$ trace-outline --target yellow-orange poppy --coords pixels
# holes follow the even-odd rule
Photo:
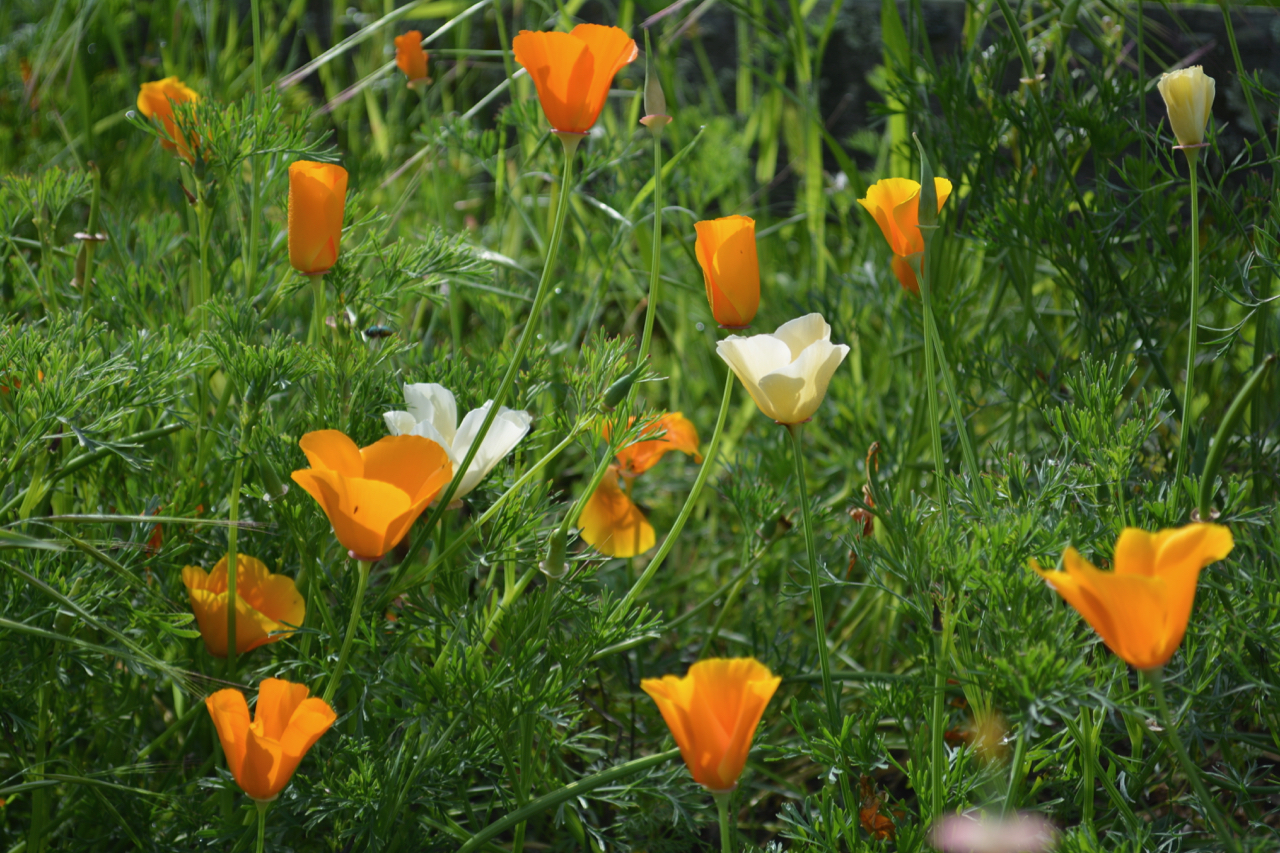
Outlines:
[[[415,435],[388,436],[362,449],[339,430],[323,430],[306,433],[299,442],[312,468],[294,471],[291,477],[323,507],[340,543],[362,561],[379,559],[398,544],[415,520],[452,477],[452,468],[446,452],[437,442]]]
[[[703,273],[706,295],[716,322],[724,327],[741,328],[749,325],[757,312],[760,299],[760,280],[754,220],[744,216],[736,215],[695,223],[696,238],[695,253]]]
[[[585,505],[579,519],[580,533],[582,539],[606,556],[627,558],[642,554],[654,546],[656,539],[655,529],[619,483],[619,470],[617,466],[610,466],[604,478]]]
[[[654,467],[667,452],[678,451],[693,456],[696,462],[701,462],[702,458],[698,451],[699,442],[695,426],[679,412],[665,414],[643,429],[641,436],[658,435],[656,438],[638,441],[621,449],[616,455],[622,476],[634,477]]]
[[[1080,612],[1112,651],[1132,666],[1144,670],[1160,667],[1170,659],[1182,641],[1191,612],[1199,573],[1206,565],[1225,558],[1235,545],[1230,530],[1221,525],[1199,523],[1152,533],[1127,527],[1116,542],[1113,572],[1100,571],[1069,547],[1063,556],[1064,571],[1044,571],[1033,559],[1032,566],[1070,605]]]
[[[348,179],[348,172],[340,165],[307,161],[295,161],[289,168],[288,223],[288,243],[290,263],[297,271],[310,275],[323,274],[337,261],[342,230]]]
[[[920,185],[917,181],[903,178],[890,178],[881,180],[867,189],[867,197],[857,200],[874,218],[895,256],[892,266],[893,272],[905,289],[918,293],[918,285],[915,274],[906,259],[910,256],[924,251],[924,242],[918,226],[918,212]],[[952,191],[952,183],[944,178],[935,178],[935,188],[940,212]]]
[[[713,659],[694,662],[683,679],[673,676],[641,680],[641,688],[654,700],[671,732],[694,779],[712,792],[725,792],[734,789],[744,768],[755,731],[766,707],[781,681],[763,664],[753,658]]]
[[[305,600],[298,591],[292,578],[282,574],[272,574],[260,560],[239,553],[236,564],[236,654],[243,654],[265,644],[292,636],[286,632],[289,626],[301,626],[305,617]],[[182,578],[205,645],[211,655],[222,658],[227,656],[228,557],[224,556],[209,573],[197,566],[187,566],[183,569]]]
[[[570,33],[521,31],[512,42],[515,60],[526,69],[535,85],[543,111],[553,129],[560,132],[585,133],[594,125],[603,107],[614,77],[619,70],[638,56],[636,42],[618,27],[579,23]]]
[[[251,722],[245,696],[237,689],[223,689],[207,697],[206,703],[225,753],[228,766],[236,782],[249,797],[257,801],[270,802],[287,785],[305,754],[330,727],[336,718],[335,712],[322,698],[308,697],[309,691],[306,685],[268,678],[260,684],[257,705]]]
[[[396,64],[405,75],[411,86],[421,81],[425,81],[428,76],[428,64],[429,54],[421,48],[422,34],[416,30],[412,30],[394,39],[396,51]]]
[[[176,150],[178,154],[189,162],[194,162],[194,154],[191,149],[192,144],[198,145],[198,140],[194,140],[190,144],[175,122],[173,105],[178,103],[195,102],[200,99],[199,94],[182,83],[178,77],[171,76],[160,80],[141,84],[136,104],[140,113],[149,119],[159,119],[169,139],[161,139],[162,146],[169,150]]]

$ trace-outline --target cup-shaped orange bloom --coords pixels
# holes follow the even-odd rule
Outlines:
[[[866,198],[857,200],[874,218],[895,256],[892,268],[901,285],[914,293],[918,293],[918,284],[914,272],[907,261],[907,257],[924,251],[924,242],[918,226],[918,212],[920,185],[917,181],[903,178],[881,179],[868,189]],[[939,213],[952,191],[952,183],[944,178],[934,178]]]
[[[343,167],[333,164],[308,161],[297,161],[289,166],[288,227],[288,243],[290,263],[298,271],[308,275],[323,274],[337,261],[342,230],[348,179],[348,173]]]
[[[290,636],[288,626],[301,626],[305,617],[305,600],[298,591],[292,578],[282,574],[272,574],[260,560],[239,553],[236,563],[236,651],[238,655]],[[222,658],[227,656],[228,557],[224,556],[209,573],[197,566],[187,566],[183,569],[182,578],[205,645],[211,655]]]
[[[167,149],[177,151],[179,155],[189,162],[194,162],[194,155],[186,138],[175,122],[173,104],[199,101],[200,95],[182,83],[178,77],[171,76],[161,80],[141,84],[137,100],[137,107],[140,113],[149,119],[159,120],[171,141],[162,139],[161,144]]]
[[[434,441],[415,435],[387,436],[362,450],[340,430],[324,430],[307,433],[298,441],[312,468],[294,471],[291,478],[309,493],[324,509],[340,543],[362,561],[375,561],[396,546],[428,504],[452,478],[452,468],[445,450]]]
[[[617,466],[610,466],[604,478],[585,505],[579,519],[580,534],[582,539],[606,556],[628,558],[644,553],[656,544],[656,535],[653,527],[619,482],[620,473]]]
[[[260,684],[257,704],[252,721],[244,694],[235,689],[223,689],[207,697],[206,703],[225,753],[229,769],[237,783],[251,799],[266,802],[273,800],[288,783],[305,754],[330,727],[336,718],[335,711],[322,699],[308,696],[308,686],[277,679],[266,679]]]
[[[526,69],[535,85],[543,111],[553,129],[560,132],[585,133],[594,125],[603,107],[614,77],[619,70],[638,56],[636,42],[620,28],[580,23],[570,33],[521,31],[512,42],[515,59]]]
[[[1115,544],[1114,571],[1100,571],[1069,547],[1063,556],[1064,571],[1044,571],[1033,559],[1032,566],[1054,589],[1084,617],[1114,653],[1138,669],[1147,670],[1163,666],[1172,656],[1183,638],[1190,615],[1200,569],[1229,555],[1234,545],[1230,529],[1216,524],[1197,523],[1153,533],[1126,527]]]
[[[766,707],[781,681],[763,664],[753,658],[713,659],[693,663],[684,679],[673,676],[641,680],[641,687],[654,700],[670,730],[694,779],[712,792],[724,792],[734,789],[744,768],[755,731]]]
[[[678,451],[693,456],[696,462],[701,462],[702,458],[698,451],[699,442],[696,427],[679,412],[665,414],[642,430],[642,436],[658,435],[654,438],[638,441],[621,449],[616,457],[620,465],[622,475],[633,477],[643,473],[653,467],[667,452]]]
[[[394,39],[396,51],[396,64],[405,75],[409,82],[410,86],[425,80],[428,76],[428,55],[422,48],[422,34],[416,30],[412,30]]]
[[[696,234],[695,253],[703,272],[707,298],[716,322],[725,327],[741,328],[750,324],[758,310],[760,297],[760,282],[754,220],[744,216],[735,215],[695,223]]]

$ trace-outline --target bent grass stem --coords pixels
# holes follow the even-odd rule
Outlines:
[[[360,560],[358,564],[359,575],[356,593],[344,639],[337,664],[323,697],[325,702],[331,704],[345,670],[354,634],[360,619],[363,599],[371,567],[371,562]]]

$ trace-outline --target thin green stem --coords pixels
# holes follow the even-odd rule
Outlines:
[[[253,78],[254,88],[253,95],[255,100],[262,95],[263,89],[261,62],[261,46],[259,0],[251,0],[252,33],[253,41]]]
[[[653,133],[654,187],[653,191],[654,209],[650,280],[646,306],[645,321],[637,362],[642,363],[648,357],[659,297],[663,208],[662,153],[662,129],[660,125]]]
[[[935,675],[931,707],[930,726],[930,816],[933,821],[940,821],[945,804],[945,778],[948,765],[945,746],[945,703],[946,669],[945,665],[946,651],[944,619],[944,632],[937,633],[934,638],[935,664]]]
[[[935,476],[939,508],[944,526],[949,524],[949,515],[945,481],[945,459],[943,455],[937,397],[936,370],[934,363],[935,349],[931,343],[934,337],[931,330],[932,314],[928,295],[929,291],[923,275],[924,264],[918,259],[912,262],[921,285],[923,325],[925,338],[924,351],[928,409],[928,418],[935,469]]]
[[[1222,816],[1204,784],[1197,767],[1187,752],[1177,732],[1175,722],[1170,712],[1165,695],[1161,667],[1143,671],[1152,688],[1165,733],[1181,765],[1217,835],[1228,851],[1239,853],[1240,849],[1234,830],[1226,818]]]
[[[326,308],[326,295],[323,282],[324,273],[309,275],[313,296],[313,306],[312,321],[308,341],[309,345],[318,345],[322,342]]]
[[[257,834],[256,853],[264,853],[265,841],[265,825],[266,815],[271,803],[262,801],[255,801],[257,809]]]
[[[715,462],[733,392],[735,377],[733,371],[726,371],[725,385],[715,428],[700,470],[685,503],[657,553],[623,598],[617,611],[619,616],[625,615],[646,587],[674,546],[697,501]]]
[[[360,619],[363,600],[371,567],[371,562],[360,560],[358,564],[358,582],[355,598],[352,604],[350,617],[336,667],[322,698],[329,704],[336,692],[346,667],[352,641]]]
[[[825,703],[833,736],[839,736],[842,728],[838,700],[831,674],[825,619],[825,609],[822,604],[821,579],[819,572],[812,516],[807,491],[805,468],[801,442],[802,424],[788,424],[787,428],[790,435],[803,519],[810,580],[812,610]]]
[[[1187,365],[1183,397],[1183,408],[1175,478],[1173,503],[1176,508],[1180,503],[1181,485],[1184,474],[1188,471],[1192,440],[1191,427],[1193,399],[1195,394],[1194,377],[1196,362],[1198,330],[1199,292],[1199,257],[1200,253],[1198,211],[1198,148],[1184,148],[1189,165],[1191,198],[1191,279],[1190,318]]]
[[[238,454],[234,467],[232,490],[229,499],[229,520],[231,524],[228,530],[227,579],[227,633],[226,670],[228,679],[234,680],[237,662],[237,611],[238,539],[238,520],[239,500],[243,475],[243,467],[242,454]]]
[[[718,811],[721,846],[721,853],[732,853],[732,827],[730,821],[729,807],[732,791],[724,791],[720,792],[712,792]]]
[[[552,232],[548,243],[546,259],[527,322],[488,412],[464,458],[456,469],[452,480],[438,499],[436,507],[425,526],[430,530],[439,520],[441,515],[452,499],[464,475],[481,446],[494,420],[510,393],[527,351],[534,337],[537,323],[551,289],[550,285],[563,233],[572,190],[573,160],[583,134],[557,133],[564,147],[564,160],[561,183]]]

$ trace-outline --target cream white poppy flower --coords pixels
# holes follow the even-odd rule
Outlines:
[[[467,414],[459,426],[455,397],[449,390],[436,383],[404,384],[404,395],[408,411],[391,411],[383,415],[391,435],[417,435],[434,441],[444,448],[455,470],[463,461],[492,405],[491,400]],[[500,409],[455,494],[454,499],[460,499],[473,490],[490,471],[510,453],[529,431],[532,419],[529,413],[504,407]]]
[[[1165,102],[1172,130],[1181,146],[1196,146],[1204,142],[1205,132],[1217,88],[1214,79],[1204,74],[1202,66],[1194,66],[1163,74],[1157,87]]]
[[[742,382],[762,412],[781,424],[797,424],[810,418],[823,401],[830,379],[849,351],[848,345],[832,345],[829,340],[831,330],[820,314],[813,313],[785,323],[773,333],[745,337],[732,335],[717,343],[717,352]]]

